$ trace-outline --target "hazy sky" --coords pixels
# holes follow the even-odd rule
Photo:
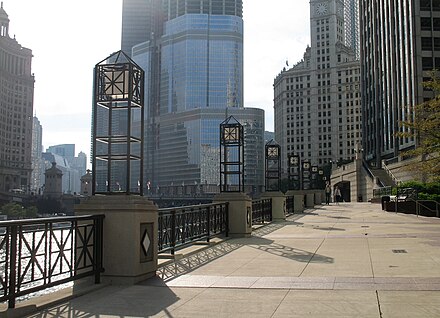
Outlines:
[[[89,156],[90,150],[90,122],[92,106],[93,68],[95,64],[120,48],[122,0],[3,0],[3,7],[8,14],[10,19],[9,34],[23,46],[31,49],[34,55],[32,69],[35,76],[35,87],[34,110],[43,127],[43,145],[45,149],[52,145],[70,143],[76,144],[76,152],[83,151]],[[302,59],[306,46],[310,43],[309,10],[309,0],[244,0],[244,101],[246,107],[257,107],[265,110],[266,120],[266,130],[273,131],[273,80],[286,64],[287,59],[291,65]]]

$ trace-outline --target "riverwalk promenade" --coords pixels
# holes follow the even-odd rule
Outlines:
[[[70,290],[54,293],[31,301],[40,302],[40,311],[28,317],[241,317],[372,317],[377,318],[400,317],[440,317],[440,220],[382,211],[380,204],[360,203],[341,203],[340,205],[318,206],[303,213],[290,216],[285,222],[273,223],[260,227],[254,231],[252,237],[227,239],[208,246],[199,245],[182,251],[175,260],[162,260],[156,277],[132,286],[102,286],[81,296],[59,301],[54,305],[48,305],[57,297],[70,295]]]

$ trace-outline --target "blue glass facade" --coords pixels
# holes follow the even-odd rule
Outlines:
[[[264,182],[264,110],[243,108],[243,33],[242,0],[164,0],[162,4],[163,16],[162,25],[155,28],[161,30],[161,34],[133,47],[132,59],[145,70],[146,129],[144,134],[147,142],[145,149],[145,179],[151,183],[153,191],[183,186],[188,187],[200,186],[209,192],[216,189],[220,179],[220,156],[219,125],[231,114],[243,124],[245,132],[245,184],[251,186],[262,186]]]
[[[243,25],[241,17],[201,14],[187,14],[166,22],[164,35],[162,39],[162,49],[160,91],[160,113],[162,114],[206,107],[218,108],[233,107],[243,107]]]

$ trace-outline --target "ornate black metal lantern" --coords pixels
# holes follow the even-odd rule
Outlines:
[[[311,165],[309,161],[310,160],[304,160],[302,163],[302,189],[305,190],[310,190],[311,188]]]
[[[323,169],[319,169],[318,172],[318,189],[324,189],[324,171]]]
[[[220,192],[244,192],[244,132],[243,127],[232,115],[220,124]]]
[[[279,145],[274,140],[270,140],[265,146],[265,161],[266,165],[265,174],[265,191],[280,191],[281,185],[281,150]]]
[[[318,166],[314,165],[311,168],[311,188],[314,189],[318,189]]]
[[[288,156],[288,168],[289,186],[289,190],[299,190],[301,189],[300,176],[300,159],[299,155],[292,154]]]
[[[144,105],[144,71],[123,52],[119,51],[111,55],[96,65],[94,71],[93,135],[93,154],[92,159],[93,173],[92,190],[93,194],[143,194],[143,157]]]

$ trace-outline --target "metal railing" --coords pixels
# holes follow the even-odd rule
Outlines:
[[[176,249],[197,241],[205,239],[209,242],[210,238],[222,234],[228,237],[228,203],[216,203],[212,204],[198,205],[163,209],[159,209],[158,218],[158,249],[160,253],[170,251],[173,255]]]
[[[289,196],[287,197],[286,198],[286,215],[294,214],[294,196]]]
[[[387,187],[376,188],[378,189],[373,189],[373,197],[375,198],[379,198],[383,196],[388,196],[392,195],[392,189],[394,189],[390,186],[385,186]]]
[[[440,216],[440,203],[436,201],[432,200],[415,200],[416,204],[416,215],[419,216],[421,211],[424,210],[426,211],[427,210],[433,213],[435,213],[435,215],[438,219]],[[426,204],[429,202],[435,204],[435,209],[433,209]]]
[[[388,167],[387,164],[388,163],[384,160],[382,160],[382,167],[387,174],[389,175],[393,182],[397,185],[399,184],[399,181],[391,171]]]
[[[268,198],[270,199],[266,199],[254,200],[252,202],[252,225],[257,224],[264,224],[264,222],[271,222],[272,220],[272,199]]]
[[[67,217],[6,221],[0,222],[0,302],[8,301],[8,308],[14,308],[17,298],[39,291],[88,276],[95,276],[95,283],[100,283],[100,273],[103,272],[102,259],[103,229],[103,215]]]

